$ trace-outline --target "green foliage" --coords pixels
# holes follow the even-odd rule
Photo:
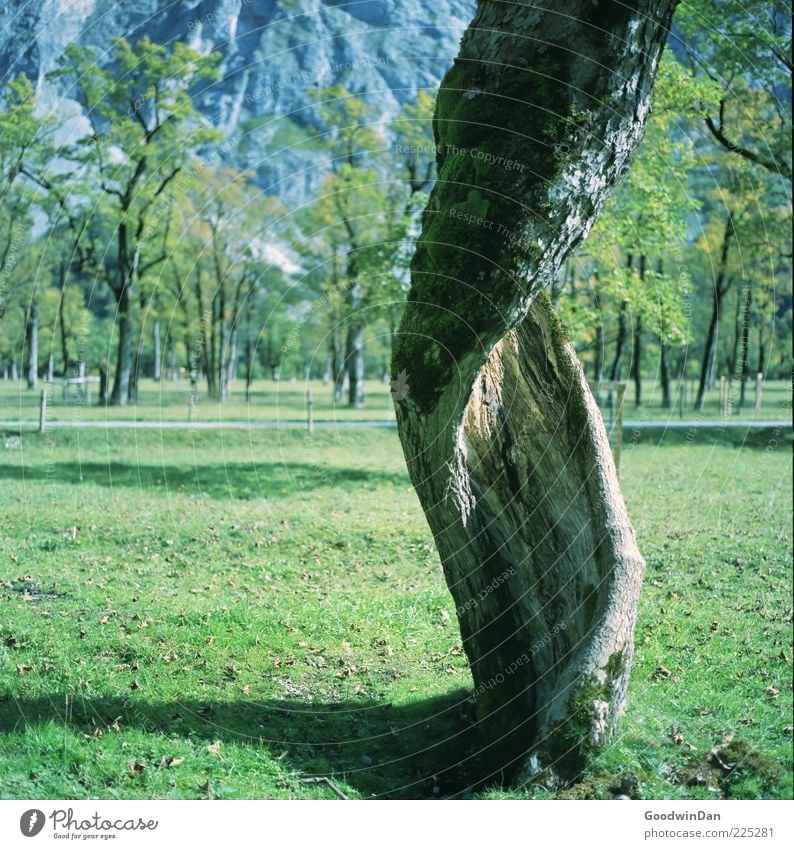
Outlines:
[[[700,77],[711,82],[717,95],[715,103],[704,103],[704,112],[712,139],[722,150],[769,172],[773,177],[791,180],[791,8],[778,0],[756,0],[751,4],[730,0],[685,0],[676,16],[676,25],[680,31],[680,42],[692,71]]]

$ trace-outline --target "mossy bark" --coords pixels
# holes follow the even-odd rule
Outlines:
[[[405,315],[394,345],[393,374],[406,373],[408,389],[397,402],[398,427],[410,473],[438,546],[474,678],[485,752],[494,768],[509,776],[541,773],[555,781],[575,775],[589,746],[603,743],[623,705],[631,659],[633,628],[643,566],[622,500],[603,424],[579,363],[547,299],[537,296],[554,278],[565,256],[589,231],[611,188],[623,174],[643,133],[653,76],[675,5],[674,0],[633,4],[563,0],[550,11],[534,3],[481,2],[439,94],[435,119],[439,175],[423,218],[423,229],[412,264],[412,286]]]

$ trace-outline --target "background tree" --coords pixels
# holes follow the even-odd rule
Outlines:
[[[165,191],[180,172],[190,153],[205,143],[218,137],[218,133],[202,124],[188,92],[195,83],[217,76],[217,55],[203,56],[178,42],[169,49],[143,38],[132,47],[124,38],[113,39],[112,68],[101,68],[94,50],[73,45],[65,53],[54,76],[73,79],[72,93],[91,122],[92,133],[79,139],[65,154],[71,159],[73,180],[68,190],[75,195],[86,191],[89,185],[98,187],[99,200],[81,210],[83,226],[107,231],[104,237],[116,243],[101,253],[84,250],[83,264],[109,285],[116,300],[118,341],[111,403],[123,405],[129,402],[135,355],[135,313],[138,306],[138,288],[143,277],[165,260],[164,237],[156,226],[171,199]],[[41,176],[39,181],[52,192],[56,190],[54,182]]]
[[[704,120],[711,138],[724,152],[750,162],[791,183],[791,8],[778,0],[758,0],[751,4],[728,0],[684,0],[676,19],[680,50],[695,73],[711,79],[720,89],[718,101],[704,112]]]

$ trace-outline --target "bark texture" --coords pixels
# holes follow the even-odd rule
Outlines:
[[[613,185],[622,176],[643,134],[653,76],[675,5],[674,0],[632,4],[562,0],[549,10],[534,2],[481,2],[439,93],[435,118],[439,176],[424,214],[422,232],[412,264],[412,289],[394,349],[392,375],[406,375],[407,390],[397,402],[398,426],[410,474],[436,540],[473,672],[484,754],[495,772],[557,781],[575,776],[589,747],[604,742],[624,704],[643,563],[621,497],[603,423],[577,359],[547,299],[537,294],[554,279],[566,255],[587,234]]]

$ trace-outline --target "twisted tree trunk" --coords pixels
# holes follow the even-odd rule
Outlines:
[[[442,84],[435,115],[439,175],[423,218],[423,229],[412,264],[412,289],[394,349],[392,369],[406,387],[396,402],[399,431],[411,477],[433,532],[457,610],[464,644],[473,674],[485,755],[506,777],[543,775],[548,782],[569,779],[581,769],[587,750],[605,740],[623,706],[632,652],[632,638],[643,567],[620,493],[604,427],[578,361],[547,299],[537,294],[553,280],[567,254],[589,231],[611,188],[624,172],[643,133],[653,76],[676,0],[631,4],[560,0],[551,12],[535,3],[482,2],[462,42],[461,52]],[[523,163],[524,168],[501,168],[498,157]]]

